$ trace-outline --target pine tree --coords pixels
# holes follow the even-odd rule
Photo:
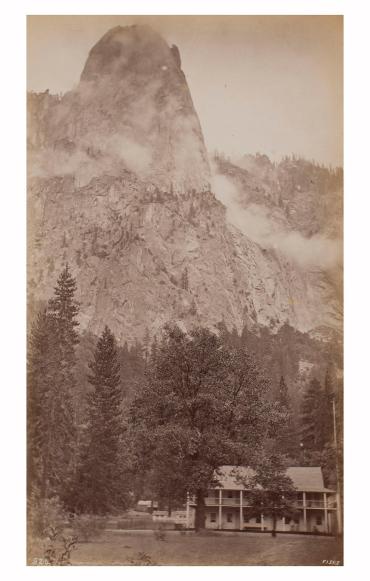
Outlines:
[[[48,301],[48,313],[55,319],[58,337],[62,354],[60,363],[64,376],[64,386],[67,391],[69,390],[72,397],[74,396],[75,381],[74,372],[76,361],[75,347],[79,342],[78,334],[75,329],[79,324],[76,318],[79,311],[79,307],[77,301],[73,298],[77,287],[76,281],[71,275],[67,264],[59,277],[55,289],[54,297]]]
[[[290,408],[290,404],[288,390],[283,374],[280,379],[279,386],[278,396],[278,400],[281,406],[285,408]]]
[[[188,291],[189,287],[188,269],[186,266],[181,277],[181,288]]]
[[[74,299],[76,283],[66,266],[58,279],[54,297],[49,300],[47,309],[39,315],[32,329],[29,343],[28,358],[28,474],[29,491],[33,490],[43,499],[56,495],[65,502],[72,487],[76,463],[76,446],[75,413],[73,403],[75,382],[74,378],[75,356],[75,348],[78,338],[75,328],[78,324],[75,318],[78,313],[78,306]]]
[[[240,338],[240,342],[242,347],[247,347],[248,343],[249,333],[247,325],[245,324],[243,327]]]
[[[308,388],[304,394],[301,409],[301,439],[304,449],[311,450],[321,450],[324,443],[323,433],[322,414],[323,391],[320,382],[314,377],[310,382]]]
[[[52,382],[50,381],[51,363],[50,351],[52,335],[49,330],[50,319],[44,310],[38,316],[31,330],[28,350],[27,373],[27,457],[28,493],[35,492],[40,493],[43,486],[43,496],[45,496],[46,476],[49,454],[47,449],[49,440],[50,420],[50,396]]]
[[[196,212],[193,201],[190,206],[188,218],[190,223],[194,224],[194,222],[196,218]]]
[[[332,370],[328,368],[325,375],[323,396],[321,416],[322,425],[323,439],[325,444],[331,444],[333,441],[333,398],[335,397],[334,382]]]
[[[76,388],[75,370],[76,366],[76,354],[75,349],[79,341],[76,328],[79,324],[76,319],[79,312],[79,306],[74,297],[77,287],[76,281],[71,274],[67,264],[58,278],[53,297],[48,303],[48,313],[55,320],[56,331],[60,352],[59,368],[62,377],[59,388],[62,395],[62,405],[65,409],[63,428],[64,428],[64,442],[66,458],[70,458],[69,471],[75,472],[78,461],[79,433],[79,400]]]
[[[235,326],[233,326],[233,328],[230,334],[229,341],[230,339],[230,345],[233,347],[238,348],[240,345],[240,338],[237,330]]]
[[[282,422],[279,427],[278,433],[276,438],[275,447],[280,454],[287,455],[294,458],[298,452],[298,436],[294,420],[294,417],[287,385],[283,376],[280,377],[279,387],[277,401],[280,410],[282,414]]]
[[[148,360],[150,353],[150,343],[151,345],[150,337],[150,333],[148,327],[145,328],[145,333],[143,339],[143,356],[146,362]]]
[[[27,414],[28,418],[28,487],[29,493],[34,492],[43,499],[57,495],[62,499],[66,490],[71,484],[71,425],[72,411],[70,400],[66,395],[63,388],[63,375],[60,363],[62,355],[61,347],[58,338],[56,319],[45,311],[40,313],[31,331],[28,354],[28,376],[27,380],[28,402]]]
[[[158,344],[157,337],[158,336],[154,335],[153,340],[151,345],[150,356],[153,361],[155,361],[157,353],[158,348]]]
[[[77,333],[75,329],[79,324],[76,318],[79,311],[79,307],[77,301],[73,298],[77,288],[76,280],[72,277],[67,264],[61,273],[58,279],[53,298],[49,300],[48,307],[48,311],[56,320],[58,324],[58,331],[60,338],[71,353],[74,346],[79,342]]]
[[[97,343],[93,361],[89,365],[92,374],[87,378],[93,389],[88,402],[88,441],[79,472],[78,485],[76,492],[76,509],[96,514],[106,514],[115,508],[123,508],[125,503],[123,481],[121,451],[121,443],[123,431],[122,406],[122,394],[118,354],[114,336],[107,326]]]

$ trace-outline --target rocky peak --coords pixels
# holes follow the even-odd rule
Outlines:
[[[81,76],[80,82],[76,88],[63,96],[53,109],[53,114],[48,116],[45,107],[33,114],[39,127],[43,127],[43,136],[37,135],[37,143],[45,147],[32,166],[42,175],[58,175],[62,172],[75,173],[79,185],[85,185],[92,179],[104,173],[119,176],[125,169],[130,171],[163,190],[170,190],[180,194],[194,189],[199,192],[209,189],[210,174],[208,158],[200,125],[181,65],[180,55],[177,47],[170,48],[163,38],[147,26],[115,27],[106,33],[91,50]]]
[[[155,77],[156,69],[163,70],[164,65],[172,69],[179,68],[167,44],[162,37],[148,26],[142,25],[134,25],[125,27],[118,26],[108,31],[94,46],[91,50],[81,75],[81,82],[97,81],[99,82],[107,76],[112,76],[118,81],[130,74],[143,74]]]

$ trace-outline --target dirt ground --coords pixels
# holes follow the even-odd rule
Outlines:
[[[299,535],[279,535],[273,539],[270,534],[248,533],[233,533],[213,532],[201,534],[190,532],[167,531],[160,535],[152,531],[105,531],[99,539],[84,543],[79,543],[71,558],[72,565],[315,565],[334,566],[343,564],[341,543],[333,537],[319,537]]]

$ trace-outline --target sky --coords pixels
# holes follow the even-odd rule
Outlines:
[[[89,51],[107,30],[117,25],[148,24],[162,34],[169,44],[176,44],[180,50],[182,65],[202,127],[208,151],[219,150],[235,159],[246,153],[264,153],[274,160],[293,153],[332,166],[343,165],[343,96],[342,17],[338,16],[85,16],[29,16],[27,40],[27,85],[29,90],[40,91],[48,89],[53,93],[64,93],[77,84]]]

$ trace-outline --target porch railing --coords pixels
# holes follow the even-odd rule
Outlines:
[[[324,509],[325,507],[325,502],[322,500],[312,500],[306,499],[306,500],[305,504],[303,500],[300,499],[295,501],[295,506],[299,508],[320,508]],[[327,508],[335,508],[336,504],[335,500],[328,499],[327,504]]]

